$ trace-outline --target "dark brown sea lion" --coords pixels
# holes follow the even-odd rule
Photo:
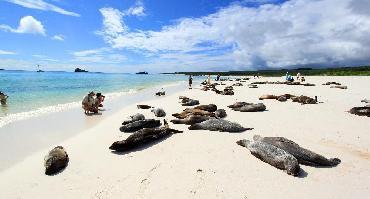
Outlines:
[[[242,132],[247,130],[251,130],[254,128],[246,128],[237,123],[232,122],[222,119],[211,119],[198,123],[192,125],[187,129],[192,130],[208,130],[212,131],[229,132]]]
[[[63,169],[68,165],[69,159],[68,155],[64,148],[61,146],[57,146],[49,152],[47,156],[46,155],[44,159],[45,173],[47,175],[52,175],[57,173]]]
[[[300,164],[312,166],[334,166],[338,165],[341,161],[340,159],[336,158],[328,159],[323,156],[309,150],[301,147],[296,143],[290,140],[283,137],[262,137],[258,135],[256,135],[252,138],[256,141],[261,141],[275,146],[291,154],[297,159]]]
[[[298,102],[302,104],[317,104],[317,103],[316,99],[312,98],[307,96],[301,95],[302,96],[294,97],[291,98],[293,102]]]
[[[321,85],[341,85],[341,83],[333,82],[327,82],[323,84]]]
[[[366,107],[355,107],[350,109],[349,112],[349,113],[354,114],[360,116],[365,116],[370,117],[370,107],[368,106],[364,106]]]
[[[251,154],[263,161],[277,168],[282,170],[286,170],[287,174],[295,176],[298,176],[300,169],[298,161],[294,156],[287,152],[279,148],[267,143],[259,141],[252,141],[247,140],[243,139],[245,140],[241,140],[237,141],[237,144],[244,147],[248,148],[250,150]]]
[[[214,104],[211,104],[207,105],[200,105],[193,108],[195,109],[204,110],[210,112],[215,112],[217,110],[217,106]]]
[[[161,124],[159,120],[151,119],[143,119],[145,120],[140,120],[127,124],[124,125],[120,127],[120,131],[123,132],[132,132],[145,128],[152,128],[159,127]]]
[[[214,117],[212,117],[199,115],[190,115],[188,116],[184,119],[176,119],[169,121],[175,124],[182,124],[191,125],[193,124],[202,122],[210,119]]]
[[[152,108],[152,106],[146,105],[137,105],[137,108],[140,109],[148,109]]]
[[[259,112],[264,111],[266,110],[266,106],[262,103],[257,103],[259,104],[247,104],[243,106],[234,108],[232,108],[232,110],[242,112]]]
[[[170,136],[173,134],[178,133],[182,133],[182,131],[177,131],[179,130],[172,129],[167,126],[163,127],[157,128],[145,128],[137,131],[132,134],[126,139],[121,141],[117,141],[112,144],[109,148],[110,149],[118,152],[122,152],[129,151],[144,145]]]

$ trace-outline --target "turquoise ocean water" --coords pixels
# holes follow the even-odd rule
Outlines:
[[[90,91],[101,92],[109,98],[135,92],[146,88],[183,81],[187,81],[187,77],[182,75],[168,75],[156,74],[150,75],[122,74],[92,73],[51,72],[41,72],[43,73],[20,71],[0,71],[0,91],[5,92],[9,97],[7,106],[1,106],[0,113],[0,127],[12,122],[22,119],[36,116],[46,112],[55,112],[74,107],[80,106],[82,98]]]

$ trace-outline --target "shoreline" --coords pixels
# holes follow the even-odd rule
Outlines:
[[[127,116],[137,113],[142,113],[148,118],[155,118],[149,110],[138,109],[133,104],[122,108],[93,127],[56,144],[65,147],[71,161],[64,171],[54,176],[44,176],[43,157],[56,145],[51,144],[47,147],[29,156],[19,163],[5,170],[0,172],[0,186],[5,190],[0,193],[0,198],[48,198],[51,194],[55,198],[166,198],[174,197],[183,198],[294,198],[299,194],[301,198],[366,198],[370,193],[370,171],[368,167],[370,160],[370,138],[367,131],[370,127],[369,118],[352,115],[346,112],[350,107],[363,105],[359,100],[370,97],[370,91],[363,85],[369,85],[370,77],[309,77],[306,81],[317,85],[312,87],[281,85],[259,85],[257,89],[246,87],[253,79],[247,81],[243,87],[235,87],[235,96],[224,96],[200,90],[197,84],[193,90],[178,89],[159,98],[145,99],[141,103],[164,108],[167,113],[166,120],[174,119],[171,114],[185,109],[178,102],[178,96],[183,95],[199,100],[201,104],[213,103],[227,111],[226,119],[255,129],[241,133],[214,132],[201,130],[197,131],[189,131],[185,125],[177,125],[170,123],[171,127],[185,132],[181,134],[176,134],[160,142],[131,152],[120,154],[112,153],[108,148],[112,142],[126,138],[131,134],[120,132],[118,129]],[[235,142],[241,139],[250,139],[257,134],[264,136],[281,136],[289,138],[304,147],[330,158],[339,157],[343,162],[336,167],[328,168],[301,166],[304,175],[297,177],[290,176],[252,156],[246,148],[238,146]],[[317,96],[322,103],[311,105],[302,105],[298,103],[269,100],[259,101],[258,97],[264,94],[286,94]],[[232,111],[226,107],[236,101],[261,102],[267,106],[267,112],[245,113]],[[347,86],[347,90],[333,89],[321,84],[327,81],[337,81]],[[259,80],[277,81],[282,78],[263,78]],[[234,82],[226,81],[229,85]]]
[[[4,153],[0,154],[2,161],[0,164],[0,172],[10,167],[30,155],[44,148],[52,143],[56,143],[72,137],[77,134],[94,127],[99,123],[107,119],[127,106],[155,98],[154,93],[163,88],[168,89],[169,93],[182,88],[184,82],[181,81],[142,89],[137,91],[128,93],[124,95],[120,95],[113,98],[106,98],[104,105],[103,111],[100,111],[101,115],[85,116],[81,107],[80,102],[73,102],[74,106],[63,110],[43,113],[34,117],[30,117],[10,123],[4,126],[0,127],[0,138],[1,142],[0,149],[2,151],[9,151],[13,153]]]

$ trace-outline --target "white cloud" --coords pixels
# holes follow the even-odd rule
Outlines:
[[[28,8],[42,10],[47,11],[51,11],[59,13],[65,15],[74,16],[79,17],[80,15],[76,13],[68,11],[65,10],[61,8],[46,2],[42,0],[5,0],[11,3],[15,4]]]
[[[26,16],[22,18],[21,18],[17,29],[14,29],[7,25],[0,25],[0,29],[5,30],[3,31],[8,31],[16,33],[24,33],[37,34],[46,35],[44,27],[40,21],[31,16]]]
[[[97,49],[93,49],[80,51],[73,52],[72,54],[74,57],[73,61],[85,63],[111,63],[111,64],[124,62],[127,58],[124,55],[115,53],[111,49],[107,48],[101,48]]]
[[[139,16],[143,16],[147,15],[145,13],[144,3],[143,5],[142,1],[136,1],[136,4],[128,9],[128,10],[124,12],[126,16],[127,15]]]
[[[53,35],[55,36],[51,37],[51,39],[60,41],[64,41],[64,38],[66,38],[62,35]]]
[[[121,49],[128,49],[157,55],[159,59],[167,54],[184,61],[184,53],[188,57],[186,62],[211,68],[214,63],[210,61],[214,58],[211,53],[217,50],[224,59],[217,61],[238,67],[256,68],[261,67],[281,67],[311,64],[323,64],[327,65],[340,64],[353,64],[370,63],[368,53],[370,49],[370,15],[364,13],[362,6],[368,7],[368,1],[364,0],[357,1],[353,0],[322,0],[318,1],[306,0],[292,0],[278,5],[266,4],[256,7],[247,7],[240,4],[234,4],[207,16],[196,18],[181,18],[175,24],[162,27],[161,31],[140,30],[131,32],[124,22],[124,14],[113,8],[105,8],[99,9],[103,16],[103,28],[100,32],[106,42],[114,48]],[[197,62],[197,57],[192,54],[200,54],[205,58]]]
[[[0,51],[0,55],[13,55],[18,54],[16,52],[1,50]]]

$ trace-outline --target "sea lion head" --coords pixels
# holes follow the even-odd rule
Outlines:
[[[284,160],[285,169],[286,167],[287,174],[295,176],[299,176],[298,175],[300,171],[300,167],[296,158],[292,159],[288,158],[285,162]]]
[[[236,143],[241,146],[246,147],[250,144],[251,141],[244,139],[237,141]]]

